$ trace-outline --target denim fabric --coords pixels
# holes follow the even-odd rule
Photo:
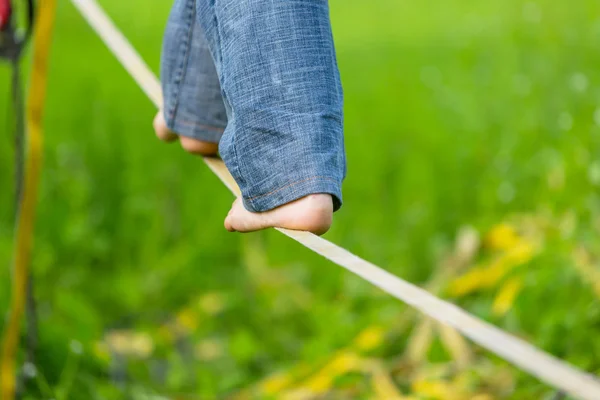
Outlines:
[[[214,63],[202,30],[197,23],[195,1],[176,1],[170,14],[165,34],[161,62],[161,72],[164,101],[164,116],[168,127],[179,134],[204,141],[218,143],[227,124],[226,112],[221,95],[221,90]]]
[[[342,206],[341,186],[346,170],[343,136],[343,97],[326,0],[176,0],[169,22],[163,50],[162,74],[165,97],[165,114],[169,127],[177,133],[211,141],[219,139],[214,129],[224,125],[223,110],[227,115],[226,128],[219,143],[219,150],[226,165],[240,187],[245,207],[251,211],[263,212],[313,193],[333,194],[335,210]],[[220,86],[220,96],[216,96],[216,88]]]

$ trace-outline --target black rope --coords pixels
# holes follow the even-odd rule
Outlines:
[[[25,123],[25,101],[23,90],[20,61],[24,48],[32,33],[35,14],[35,0],[27,0],[26,14],[27,20],[24,35],[18,37],[14,21],[9,21],[8,25],[0,32],[0,58],[9,62],[12,70],[11,79],[11,95],[13,122],[14,166],[14,221],[16,225],[23,194],[24,178],[26,128]],[[24,362],[35,366],[38,338],[37,307],[34,292],[34,281],[31,273],[27,281],[26,301],[26,333],[25,344],[26,350]],[[21,398],[26,384],[27,376],[21,372],[18,379],[17,396]]]
[[[35,14],[35,4],[34,0],[27,0],[27,27],[26,34],[24,40],[25,41],[27,41],[31,35],[33,29]]]
[[[12,84],[14,121],[14,133],[13,137],[15,154],[14,159],[14,212],[15,224],[17,220],[23,194],[24,180],[25,148],[26,134],[24,104],[25,100],[23,95],[19,59],[15,59],[12,64]],[[37,307],[34,295],[34,283],[33,274],[29,274],[26,293],[26,335],[25,342],[26,350],[24,363],[35,366],[38,339],[37,324]],[[17,398],[21,398],[26,382],[29,377],[22,373],[19,374],[18,383]]]

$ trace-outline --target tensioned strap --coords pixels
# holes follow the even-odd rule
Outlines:
[[[276,229],[284,234],[324,257],[352,272],[397,298],[407,303],[438,321],[453,327],[464,335],[488,350],[535,376],[550,385],[578,398],[588,400],[600,400],[600,382],[590,375],[481,320],[452,304],[444,301],[421,289],[352,254],[348,251],[322,238],[307,232],[293,231],[285,229]],[[94,0],[71,0],[85,18],[157,107],[161,108],[162,102],[160,83],[137,53]],[[203,158],[206,164],[236,196],[240,195],[239,189],[222,161],[215,158]]]

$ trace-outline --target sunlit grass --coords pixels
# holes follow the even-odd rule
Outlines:
[[[74,358],[70,345],[74,339],[83,344],[83,356],[66,399],[143,399],[148,394],[190,394],[204,400],[266,391],[276,398],[316,387],[337,398],[387,398],[393,389],[406,398],[444,398],[445,391],[498,398],[541,399],[550,389],[413,313],[365,283],[274,232],[244,236],[228,234],[221,225],[232,198],[199,160],[156,141],[150,129],[154,108],[67,1],[61,2],[52,58],[47,115],[44,172],[36,232],[33,267],[36,276],[41,338],[37,370],[51,390],[61,390],[61,373]],[[594,1],[567,2],[508,0],[476,3],[464,0],[433,2],[335,0],[330,3],[346,97],[346,141],[349,165],[345,203],[328,238],[404,278],[461,304],[472,312],[589,371],[598,372],[599,341],[593,339],[600,319],[597,297],[600,219],[600,46],[600,22]],[[102,4],[157,73],[162,32],[170,3],[106,0]],[[0,139],[0,266],[11,261],[12,142],[8,131]],[[7,309],[9,271],[0,268],[0,310]],[[0,111],[7,109],[7,68],[0,69]],[[334,368],[339,354],[355,358],[341,369]],[[30,398],[37,398],[37,384],[28,384]],[[428,334],[415,343],[419,329]]]

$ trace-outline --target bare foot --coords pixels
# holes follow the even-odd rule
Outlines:
[[[153,125],[156,135],[161,141],[168,142],[172,142],[178,139],[183,149],[189,153],[202,156],[215,156],[218,152],[218,144],[216,143],[202,141],[183,136],[180,136],[169,130],[164,119],[163,112],[159,111],[154,118]]]
[[[155,132],[156,136],[162,141],[167,142],[172,142],[178,139],[178,135],[170,131],[166,125],[163,114],[162,110],[159,110],[155,117],[153,121],[153,125]]]
[[[302,198],[272,210],[261,213],[254,213],[245,209],[241,200],[237,199],[233,204],[231,209],[225,220],[225,227],[228,231],[249,232],[255,231],[272,227],[277,227],[295,230],[308,231],[318,235],[321,235],[328,231],[332,223],[333,215],[333,203],[331,195],[327,194],[314,194]]]

